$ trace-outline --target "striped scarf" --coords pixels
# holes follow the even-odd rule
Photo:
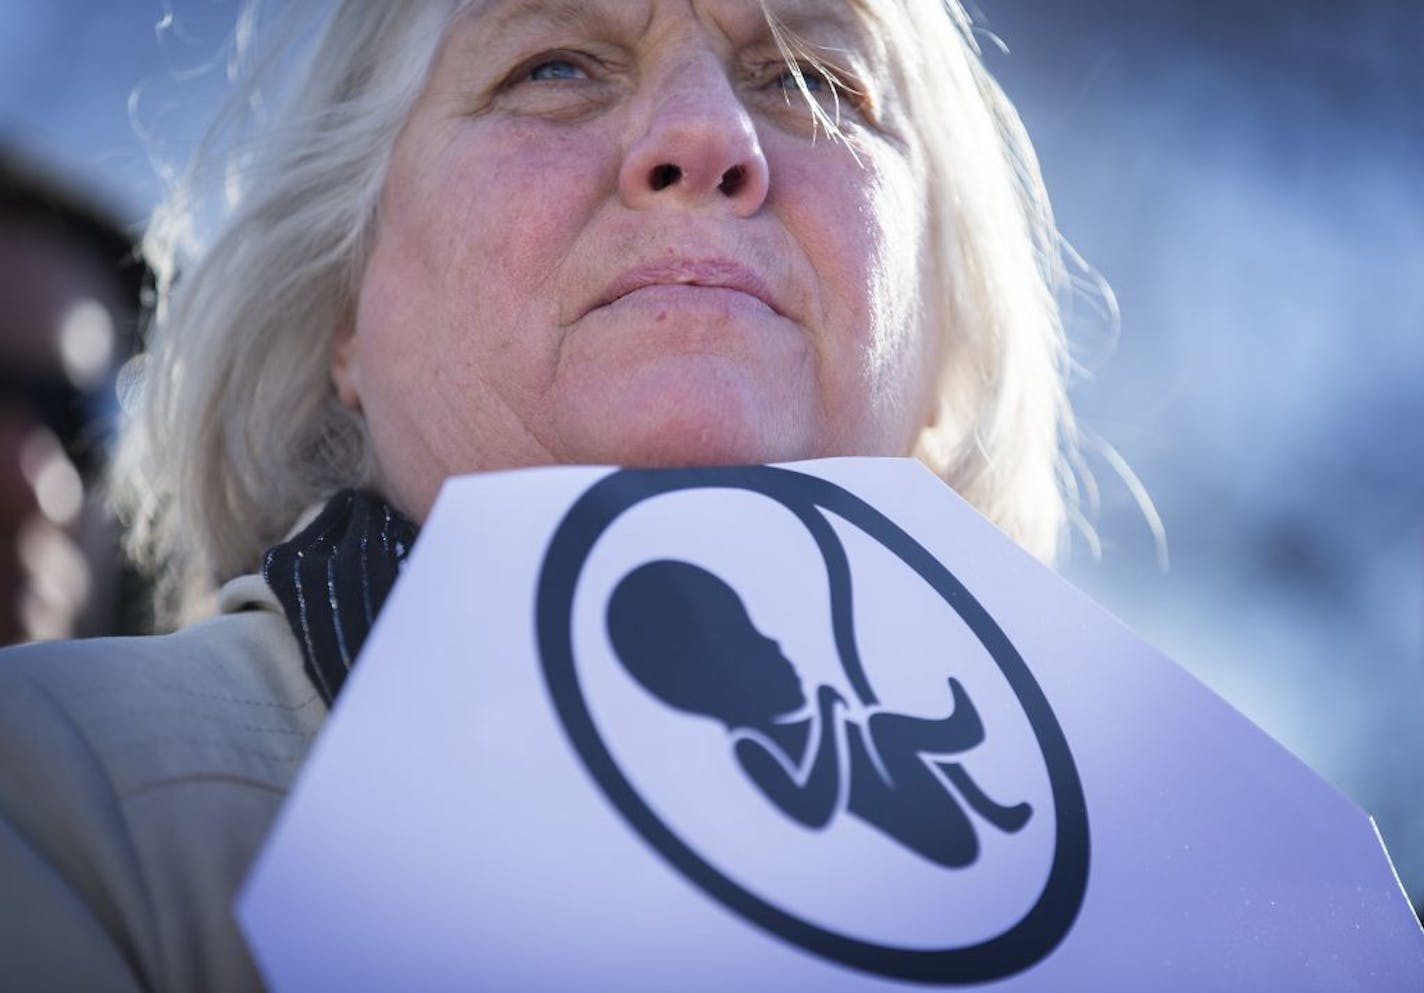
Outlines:
[[[375,494],[347,489],[334,496],[312,523],[291,539],[269,549],[263,557],[262,576],[278,598],[303,654],[305,671],[329,707],[335,700],[413,544],[417,531],[414,524]]]

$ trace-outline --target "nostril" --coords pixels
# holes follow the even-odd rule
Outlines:
[[[652,190],[657,193],[675,184],[681,179],[682,170],[674,165],[665,163],[654,167],[649,173],[649,182]]]
[[[719,191],[728,196],[733,196],[742,188],[746,179],[746,169],[741,166],[734,166],[725,172],[718,187]]]

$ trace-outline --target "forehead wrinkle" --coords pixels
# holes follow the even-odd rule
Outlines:
[[[456,17],[486,41],[510,33],[543,27],[553,32],[609,28],[612,22],[623,19],[636,37],[645,37],[658,19],[659,4],[654,0],[637,3],[626,0],[486,0],[470,0]],[[859,2],[846,3],[842,0],[739,0],[738,4],[755,20],[757,33],[765,33],[769,17],[784,30],[804,39],[847,36],[862,45],[870,32]],[[703,8],[697,13],[719,23],[708,8],[717,8],[716,0],[683,0],[687,7]],[[726,24],[716,23],[717,30],[730,41],[733,33]],[[630,16],[641,6],[643,15],[635,23]]]
[[[614,11],[627,6],[626,2],[611,2],[607,0],[492,0],[486,4],[471,3],[462,14],[468,19],[468,26],[487,36],[506,34],[516,29],[544,26],[556,30],[585,29],[593,25],[601,25],[613,19]]]

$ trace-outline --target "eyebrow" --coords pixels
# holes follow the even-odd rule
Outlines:
[[[828,28],[856,33],[863,31],[865,27],[860,17],[849,10],[849,4],[821,1],[814,3],[781,4],[790,10],[777,10],[775,2],[768,2],[765,9],[784,30],[799,33],[816,28]]]

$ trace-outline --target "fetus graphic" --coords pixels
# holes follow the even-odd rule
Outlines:
[[[939,984],[982,983],[1022,972],[1049,955],[1070,932],[1083,904],[1091,856],[1088,807],[1067,736],[1033,670],[988,607],[951,567],[957,553],[947,542],[934,551],[888,513],[836,481],[783,466],[618,469],[598,478],[570,506],[551,535],[538,575],[534,616],[539,663],[550,702],[583,769],[629,830],[701,893],[745,921],[811,954],[879,976]],[[786,563],[788,581],[813,584],[828,610],[827,658],[809,656],[803,622],[788,614],[784,630],[744,602],[732,577],[774,558],[785,541],[805,551]],[[903,640],[914,657],[862,656],[856,630],[858,582],[904,582],[930,609],[911,618]],[[898,491],[909,503],[943,501],[943,483],[906,461],[873,460],[834,468],[857,476],[882,497]],[[787,822],[775,839],[724,838],[735,822],[754,814]],[[707,789],[688,781],[680,750],[709,744]],[[951,660],[951,644],[965,646],[964,670],[894,672],[889,669]],[[825,845],[806,844],[804,865],[785,861],[800,832],[824,832]],[[997,756],[1014,755],[1013,795],[990,774]],[[649,705],[662,712],[657,735],[646,721]],[[910,684],[917,687],[912,711],[902,695]],[[728,536],[707,551],[711,533]]]
[[[972,865],[981,848],[976,828],[965,808],[1000,832],[1017,833],[1033,815],[1029,803],[1003,805],[988,797],[957,758],[984,742],[987,733],[978,712],[959,680],[948,678],[943,718],[920,718],[882,709],[851,706],[833,686],[820,684],[809,701],[796,669],[775,640],[757,630],[737,592],[715,574],[688,562],[664,559],[642,564],[623,577],[609,599],[606,619],[610,640],[621,665],[645,689],[671,708],[716,720],[726,727],[735,759],[748,779],[784,814],[809,829],[825,829],[836,816],[846,811],[930,862],[952,870]]]

